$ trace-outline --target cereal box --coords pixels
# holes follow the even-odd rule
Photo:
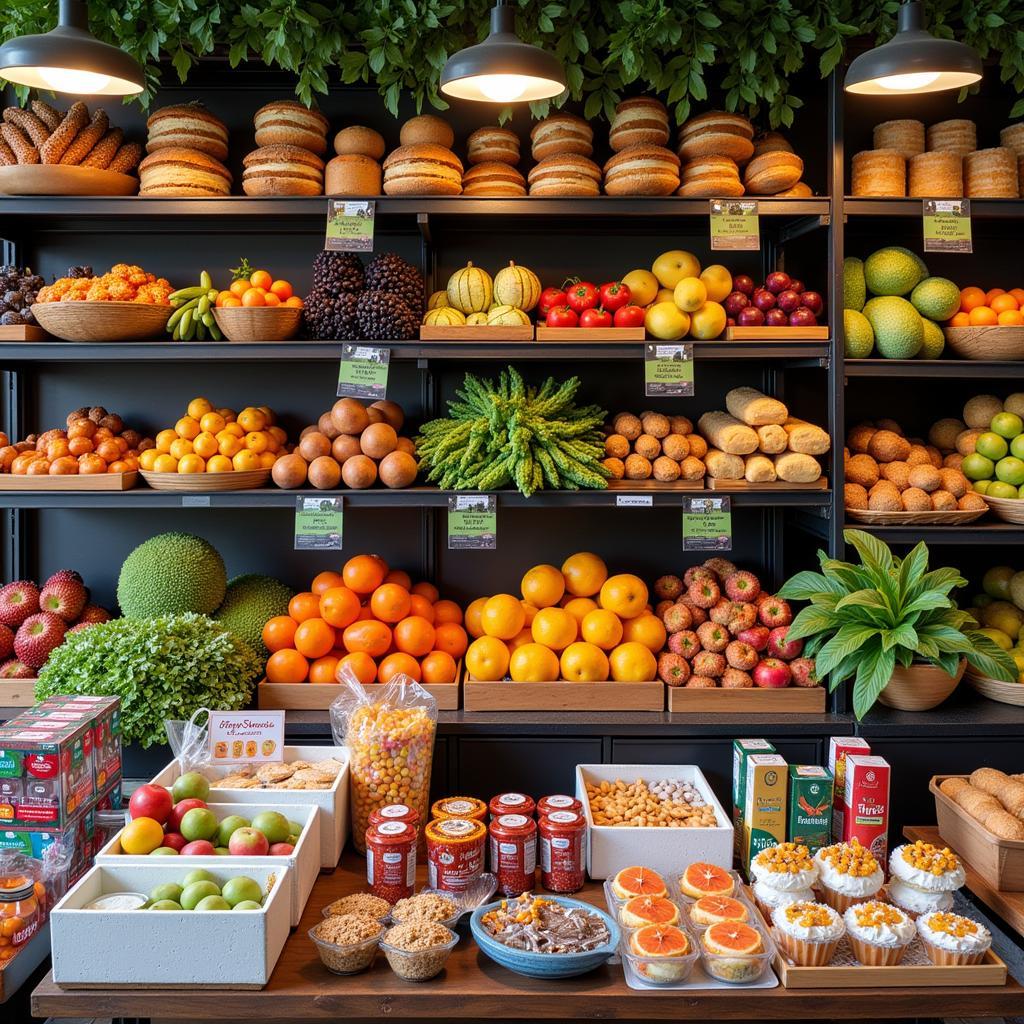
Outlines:
[[[782,756],[775,753],[755,753],[747,755],[741,860],[744,868],[748,870],[751,859],[762,850],[785,840],[786,830],[788,764]]]
[[[856,838],[861,845],[870,850],[880,864],[887,864],[887,839],[890,781],[891,769],[886,760],[879,756],[849,754],[846,759],[846,769],[843,802],[843,828],[842,841],[848,842]]]
[[[807,846],[812,855],[830,842],[833,798],[833,781],[831,773],[825,768],[814,765],[791,765],[789,769],[789,786],[787,840]]]
[[[748,755],[755,753],[775,753],[775,747],[766,739],[734,739],[733,744],[732,805],[732,822],[734,830],[734,856],[739,856],[743,831],[743,812],[745,799],[746,765]]]
[[[832,838],[837,841],[842,839],[843,831],[843,803],[845,783],[845,767],[848,754],[870,755],[870,745],[863,738],[842,736],[843,737],[830,737],[829,745],[828,768],[832,775],[834,783],[833,794]]]

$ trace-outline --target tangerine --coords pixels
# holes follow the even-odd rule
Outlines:
[[[403,570],[391,569],[386,575],[383,582],[388,583],[395,583],[411,591],[412,583],[410,575]]]
[[[270,289],[273,284],[273,279],[269,272],[259,269],[252,273],[249,279],[250,285],[254,288],[266,290]]]
[[[349,653],[363,652],[375,658],[383,656],[390,649],[393,637],[391,629],[388,625],[372,618],[360,619],[347,626],[343,633],[343,645]]]
[[[240,278],[231,282],[228,291],[237,298],[240,298],[251,286],[249,281],[244,278]]]
[[[614,649],[621,641],[623,633],[623,623],[614,612],[599,608],[590,612],[583,618],[580,628],[583,640],[593,644],[606,651]]]
[[[613,649],[609,657],[612,678],[618,682],[648,682],[655,678],[657,663],[654,655],[644,644],[635,641],[620,644]]]
[[[974,286],[971,286],[961,289],[960,295],[961,301],[960,306],[960,310],[968,313],[974,308],[985,304],[986,300],[986,295],[984,291],[978,287]]]
[[[146,855],[161,846],[164,837],[163,826],[153,818],[141,816],[130,821],[123,829],[120,834],[120,844],[124,853],[130,855]]]
[[[628,619],[623,623],[622,640],[626,642],[636,641],[641,643],[655,654],[659,653],[664,647],[667,639],[667,632],[662,620],[651,612],[644,612],[634,618]]]
[[[540,564],[528,570],[521,580],[521,592],[524,600],[538,608],[543,608],[557,605],[565,591],[565,579],[560,571],[554,565]]]
[[[994,299],[1005,294],[1005,290],[997,287],[988,290],[985,294],[985,304],[991,306]]]
[[[956,327],[965,327],[970,325],[970,318],[969,313],[963,311],[959,311],[949,320],[949,326]]]
[[[444,622],[435,626],[435,649],[446,653],[455,659],[461,658],[465,653],[469,642],[466,630],[457,622]]]
[[[1004,311],[998,314],[998,326],[1019,326],[1024,325],[1024,314],[1019,310],[1016,309]]]
[[[415,584],[411,589],[411,593],[419,595],[425,598],[433,604],[439,599],[439,592],[436,586],[426,581],[422,581]]]
[[[241,294],[241,303],[243,307],[251,308],[256,307],[261,307],[266,305],[263,292],[256,288],[251,287]]]
[[[576,640],[578,629],[577,620],[565,609],[557,607],[547,607],[539,610],[531,625],[532,635],[535,641],[555,651],[562,651]]]
[[[448,653],[442,650],[435,650],[422,659],[420,665],[423,683],[450,684],[456,682],[457,674],[457,665],[455,659]]]
[[[597,604],[592,598],[586,597],[571,597],[567,600],[563,600],[562,607],[574,617],[580,626],[584,618],[588,613],[598,608]]]
[[[524,599],[521,603],[526,616],[525,622],[525,626],[528,627],[532,625],[533,620],[539,609],[525,600]]]
[[[274,652],[267,661],[266,668],[266,678],[269,683],[302,683],[306,681],[308,674],[308,661],[296,649],[285,648]]]
[[[509,649],[510,653],[514,653],[517,649],[525,644],[534,643],[531,628],[525,625],[524,628],[514,637],[506,643]]]
[[[992,298],[988,305],[994,312],[999,313],[1012,310],[1015,311],[1019,309],[1019,302],[1012,294],[1004,292]]]
[[[511,655],[508,669],[511,679],[515,682],[552,682],[558,680],[560,668],[558,656],[550,648],[535,642],[521,645]]]
[[[379,556],[362,554],[355,556],[347,561],[343,567],[342,574],[345,585],[358,594],[369,595],[383,583],[388,570],[386,563]]]
[[[328,589],[344,586],[341,574],[333,571],[322,571],[315,576],[310,587],[310,591],[318,596],[322,596]]]
[[[330,654],[317,659],[310,665],[308,682],[312,684],[335,684],[337,667],[339,663],[339,659],[336,655]]]
[[[608,576],[608,570],[603,560],[598,556],[589,552],[579,552],[566,559],[561,566],[561,571],[565,579],[566,589],[572,596],[591,597],[598,593]]]
[[[498,681],[503,679],[508,668],[510,658],[508,648],[501,640],[491,636],[479,636],[468,648],[465,656],[466,666],[473,679],[480,681]]]
[[[622,619],[634,618],[642,613],[648,602],[648,590],[646,584],[634,574],[618,574],[607,579],[600,588],[599,603],[601,607],[614,612]]]
[[[395,652],[386,657],[379,663],[377,678],[381,684],[389,682],[398,675],[404,675],[419,683],[422,678],[420,664],[415,658],[405,652]]]
[[[427,620],[428,622],[433,623],[435,619],[435,606],[425,597],[421,594],[414,593],[410,595],[410,609],[409,614],[418,616]]]
[[[561,677],[572,682],[601,682],[608,680],[610,671],[608,657],[598,646],[585,642],[574,642],[563,651],[560,659]]]
[[[353,591],[344,586],[333,586],[320,595],[319,604],[320,617],[333,627],[343,629],[358,619],[361,609],[359,598]]]
[[[436,632],[433,626],[427,619],[417,615],[412,615],[402,619],[394,628],[394,642],[399,651],[418,657],[426,656],[434,647]]]
[[[277,297],[282,302],[292,297],[293,291],[292,285],[287,280],[279,279],[272,282],[269,287],[269,291]]]
[[[509,594],[497,594],[487,600],[481,612],[481,624],[483,631],[489,636],[504,640],[509,640],[521,631],[525,623],[525,611],[518,599]]]
[[[466,630],[471,637],[477,638],[484,635],[484,631],[482,621],[482,615],[483,609],[489,599],[488,597],[479,597],[473,601],[467,606],[464,618],[464,622]]]
[[[1024,289],[1018,287],[1009,290],[1009,294],[1013,296],[1017,301],[1019,306],[1024,306]]]
[[[345,681],[346,671],[351,673],[361,684],[368,685],[376,681],[377,675],[377,667],[375,662],[367,653],[361,651],[346,654],[339,660],[336,671],[337,682]]]
[[[411,610],[411,602],[410,595],[407,589],[395,583],[383,583],[374,590],[370,599],[370,607],[376,617],[382,621],[390,623],[396,623],[405,618]]]
[[[970,326],[992,326],[998,324],[998,318],[996,313],[990,308],[986,306],[976,306],[969,312]]]
[[[310,659],[318,659],[328,654],[335,647],[336,637],[334,628],[320,617],[305,619],[297,628],[295,634],[295,648],[304,656]]]
[[[435,624],[441,624],[450,622],[457,623],[461,623],[463,619],[463,614],[461,609],[456,602],[449,600],[440,600],[433,605],[434,611],[434,620]]]
[[[279,615],[271,618],[264,625],[261,636],[264,646],[271,652],[294,646],[293,641],[297,625],[296,621],[287,615]]]
[[[295,621],[300,623],[308,619],[319,617],[320,612],[318,596],[310,592],[300,592],[293,596],[288,605],[288,613]]]

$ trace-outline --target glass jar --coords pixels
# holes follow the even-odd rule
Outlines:
[[[428,883],[431,888],[452,893],[462,893],[483,873],[485,840],[487,836],[487,827],[481,822],[474,819],[444,819],[430,822],[425,828],[428,862]]]
[[[15,950],[29,940],[43,923],[45,908],[45,889],[41,881],[36,881],[26,875],[0,877],[0,961],[11,957]]]
[[[586,842],[586,822],[582,815],[573,811],[554,811],[540,819],[538,826],[540,838],[541,881],[543,888],[555,893],[570,893],[578,891],[583,887],[585,878]]]
[[[490,800],[489,809],[492,821],[504,815],[521,815],[532,818],[536,809],[535,801],[527,795],[520,793],[512,792],[497,795]]]
[[[494,819],[489,825],[491,870],[496,875],[498,890],[507,896],[516,896],[533,891],[535,883],[537,824],[533,819],[522,814],[507,814]]]
[[[415,886],[417,831],[414,825],[402,821],[386,821],[368,828],[365,836],[367,865],[367,878],[372,894],[386,901],[392,905],[413,894]]]
[[[538,820],[542,817],[557,811],[570,811],[580,814],[583,810],[581,802],[572,796],[560,794],[544,796],[537,803],[536,812]]]
[[[488,808],[484,802],[475,798],[462,796],[445,798],[435,801],[431,808],[431,813],[434,820],[454,819],[486,821]]]

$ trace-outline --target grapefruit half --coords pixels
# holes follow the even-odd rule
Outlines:
[[[663,878],[656,872],[649,868],[638,866],[631,866],[618,871],[612,882],[612,890],[618,898],[625,900],[638,896],[666,897],[667,893],[667,888]]]
[[[734,879],[730,873],[717,865],[704,862],[694,862],[688,866],[679,880],[680,887],[686,895],[696,899],[706,896],[731,896],[734,890]]]

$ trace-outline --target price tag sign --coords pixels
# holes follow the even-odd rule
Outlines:
[[[343,497],[317,497],[297,496],[296,501],[296,508],[294,534],[294,550],[343,550]]]
[[[373,401],[383,400],[386,396],[389,370],[390,349],[352,344],[343,344],[337,390],[337,397],[351,397]]]
[[[653,495],[625,495],[617,494],[615,502],[616,507],[653,507]]]
[[[721,200],[711,199],[710,204],[710,238],[712,250],[760,250],[758,201],[729,199]]]
[[[496,496],[492,494],[465,494],[448,496],[448,549],[496,550]]]
[[[329,199],[328,206],[325,249],[331,251],[360,252],[372,252],[375,220],[375,200],[353,201]]]
[[[257,762],[279,762],[283,760],[285,711],[224,712],[209,711],[208,728],[210,761],[216,764],[231,764]]]
[[[731,499],[727,497],[683,497],[682,533],[684,551],[723,551],[732,549]]]
[[[647,343],[645,347],[645,397],[685,397],[694,395],[694,377],[693,348],[692,344],[655,344]]]
[[[925,252],[940,252],[973,253],[970,213],[970,199],[944,200],[934,200],[924,199],[923,204],[923,248]]]
[[[210,495],[199,494],[195,495],[182,495],[182,507],[211,507],[211,499]]]

